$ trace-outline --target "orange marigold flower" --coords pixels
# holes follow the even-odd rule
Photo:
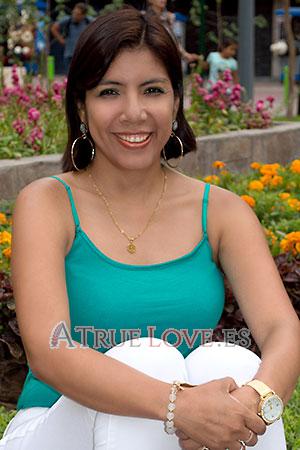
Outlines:
[[[271,180],[271,185],[273,186],[277,186],[282,184],[283,182],[283,177],[281,176],[275,175]]]
[[[277,239],[276,235],[272,232],[274,231],[264,228],[265,234],[267,237],[268,238],[271,240],[271,244],[274,245],[276,243]]]
[[[291,194],[286,192],[282,192],[284,193],[280,193],[279,196],[282,200],[284,200],[290,197]]]
[[[281,241],[280,243],[280,247],[283,252],[290,252],[294,255],[298,255],[296,254],[299,253],[300,247],[300,231],[295,231],[297,232],[292,232],[287,234]]]
[[[300,201],[298,199],[294,198],[289,198],[287,201],[289,206],[293,209],[297,211],[300,211]]]
[[[2,231],[4,232],[0,232],[0,244],[11,244],[11,233],[10,233],[6,231]]]
[[[6,258],[10,259],[11,257],[11,247],[7,248],[2,251],[2,253]]]
[[[214,184],[218,184],[220,180],[220,178],[218,176],[214,175],[209,175],[204,178],[204,180],[205,182]]]
[[[8,224],[7,223],[7,218],[5,214],[0,212],[0,225]]]
[[[294,160],[293,160],[290,166],[290,168],[291,172],[295,173],[299,173],[300,175],[300,160],[298,159]]]
[[[254,208],[256,203],[255,199],[251,196],[247,195],[242,195],[240,196],[250,207]]]
[[[270,175],[263,175],[265,176],[260,177],[260,181],[262,182],[264,186],[267,186],[270,182],[271,184],[272,178],[272,176]]]
[[[256,170],[260,169],[261,165],[261,164],[257,162],[254,162],[250,164],[250,167],[255,170]]]
[[[249,189],[252,190],[262,191],[264,188],[264,186],[262,182],[258,180],[254,180],[250,182],[248,186]]]
[[[274,176],[272,175],[277,175],[277,172],[280,167],[280,164],[276,163],[272,164],[267,164],[263,165],[260,169],[260,173],[263,175],[269,175]]]
[[[218,161],[213,162],[212,166],[215,168],[216,168],[220,169],[225,167],[226,164],[224,162],[220,161],[216,160]]]

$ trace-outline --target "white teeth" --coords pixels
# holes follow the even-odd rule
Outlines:
[[[145,135],[119,135],[120,138],[125,141],[133,143],[141,143],[147,140],[149,136],[149,134]]]

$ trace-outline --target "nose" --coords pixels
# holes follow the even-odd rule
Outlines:
[[[131,94],[126,96],[122,105],[122,111],[120,116],[120,120],[123,124],[125,122],[134,123],[140,123],[146,120],[147,114],[144,103],[141,98],[139,94]]]

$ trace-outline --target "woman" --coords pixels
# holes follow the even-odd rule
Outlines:
[[[180,57],[173,39],[156,18],[129,8],[100,17],[85,30],[79,40],[70,68],[66,97],[69,138],[63,161],[63,174],[30,183],[19,195],[15,206],[13,238],[13,277],[18,321],[30,369],[18,403],[18,413],[8,426],[0,446],[1,450],[49,450],[54,448],[66,450],[117,449],[169,450],[182,449],[240,450],[249,447],[283,450],[285,445],[281,416],[281,399],[285,404],[293,391],[299,370],[299,324],[277,272],[258,221],[248,206],[233,193],[188,177],[168,167],[168,160],[195,149],[195,140],[183,113],[182,80]],[[207,336],[219,320],[224,304],[224,284],[220,266],[225,271],[234,288],[241,310],[262,352],[262,361],[244,347],[209,342]],[[265,402],[258,406],[261,396]]]
[[[167,0],[148,0],[148,11],[154,13],[160,18],[161,22],[174,38],[176,39],[173,29],[174,29],[175,18],[175,14],[174,14],[167,10]],[[202,57],[198,54],[192,53],[187,52],[179,42],[177,42],[180,54],[183,60],[188,63],[197,63],[198,61],[202,61]]]
[[[208,80],[211,84],[215,84],[222,76],[222,74],[226,69],[230,69],[232,73],[233,81],[236,85],[238,82],[238,72],[237,74],[238,65],[236,60],[234,57],[237,51],[237,42],[230,38],[224,38],[220,44],[217,52],[210,52],[207,58],[207,61],[202,63],[202,67],[206,70],[209,70]]]

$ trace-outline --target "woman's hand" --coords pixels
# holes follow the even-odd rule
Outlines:
[[[233,391],[240,390],[232,378],[227,377],[222,379],[213,381],[191,388],[186,389],[178,395],[176,403],[175,425],[179,431],[179,443],[183,449],[198,450],[205,446],[212,450],[223,450],[228,447],[231,450],[240,450],[242,446],[239,440],[247,441],[247,446],[254,446],[257,441],[257,434],[263,434],[266,429],[264,422],[257,415],[255,411],[249,408],[242,403],[241,396],[246,396],[245,389],[232,395]],[[250,429],[253,433],[250,439]]]

